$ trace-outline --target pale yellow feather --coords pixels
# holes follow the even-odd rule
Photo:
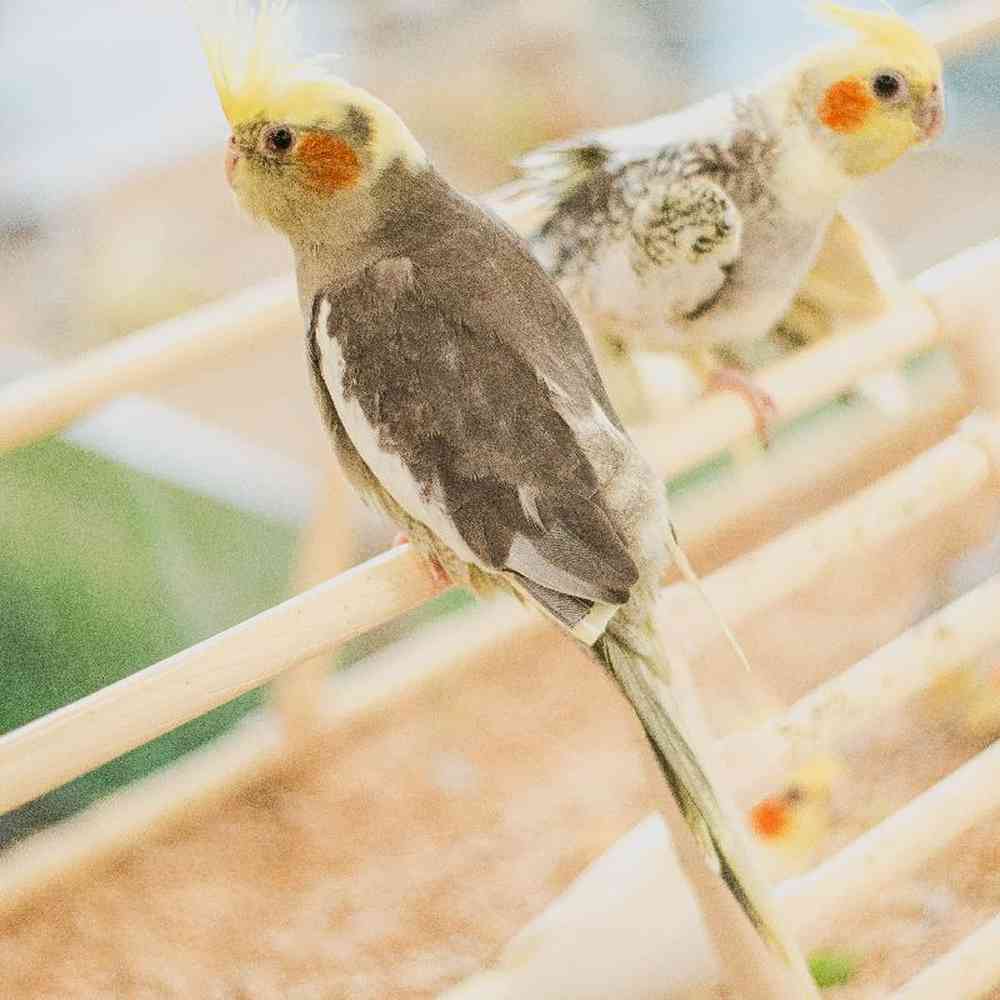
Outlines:
[[[293,0],[210,0],[197,6],[195,12],[209,68],[225,116],[234,129],[256,121],[275,122],[302,127],[337,127],[351,106],[369,113],[374,131],[372,151],[375,168],[400,155],[415,163],[425,161],[424,151],[397,115],[374,96],[330,73],[326,65],[331,55],[304,56]]]
[[[913,69],[923,78],[923,82],[932,83],[940,78],[942,70],[941,56],[930,42],[901,16],[889,10],[883,14],[849,7],[826,0],[819,0],[814,6],[818,13],[826,20],[855,31],[864,42],[882,49],[894,60]]]

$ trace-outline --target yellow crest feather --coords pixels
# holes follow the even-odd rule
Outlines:
[[[225,116],[233,127],[255,120],[279,121],[295,125],[310,125],[325,120],[353,90],[346,83],[328,72],[322,64],[323,57],[302,58],[297,55],[298,37],[296,23],[289,0],[259,0],[255,10],[248,0],[228,0],[215,6],[214,16],[200,17],[202,41],[209,67]]]
[[[886,4],[887,13],[877,13],[849,7],[826,0],[821,0],[814,5],[817,12],[827,20],[854,30],[865,42],[883,49],[895,59],[911,65],[932,81],[940,77],[942,69],[941,56],[934,47],[924,36]]]

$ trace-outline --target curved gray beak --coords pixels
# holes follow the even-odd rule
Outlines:
[[[917,118],[917,123],[923,133],[921,141],[928,142],[936,138],[942,132],[945,122],[945,107],[943,91],[939,84],[935,84],[931,91],[920,107]]]

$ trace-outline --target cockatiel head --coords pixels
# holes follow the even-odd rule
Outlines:
[[[296,239],[319,226],[358,226],[373,186],[391,164],[401,161],[414,169],[427,162],[424,152],[398,116],[378,99],[328,73],[322,57],[302,58],[299,52],[293,6],[288,0],[259,0],[255,8],[248,0],[216,0],[215,16],[200,18],[203,42],[213,80],[232,132],[226,156],[226,175],[241,204],[251,214]]]
[[[941,57],[927,39],[894,12],[872,13],[825,2],[818,5],[819,12],[831,22],[853,29],[859,37],[854,45],[831,47],[812,56],[799,68],[793,105],[839,169],[846,175],[857,178],[884,169],[917,144],[935,137],[943,126],[944,112]]]
[[[750,826],[758,841],[789,862],[807,860],[821,843],[831,823],[831,802],[833,790],[844,771],[841,762],[832,756],[822,755],[810,760],[793,773],[790,781],[778,794],[770,796],[756,803],[749,813]]]

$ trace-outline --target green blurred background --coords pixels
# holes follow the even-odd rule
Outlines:
[[[163,483],[56,439],[4,456],[0,464],[0,517],[4,541],[0,563],[0,732],[7,731],[100,688],[274,604],[285,595],[295,532],[288,526],[253,517]],[[142,775],[213,737],[257,704],[260,694],[252,693],[105,766],[17,812],[0,818],[0,842],[9,841],[83,806],[103,792]]]

